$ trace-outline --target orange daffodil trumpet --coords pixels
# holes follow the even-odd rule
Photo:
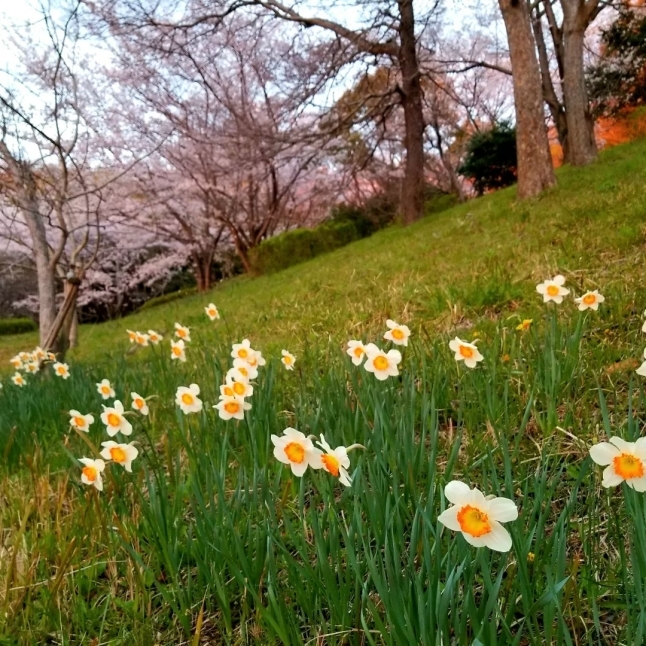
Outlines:
[[[176,342],[172,340],[170,341],[171,345],[171,360],[178,360],[182,362],[186,362],[185,345],[184,341],[181,339]]]
[[[211,303],[206,307],[205,308],[205,312],[211,321],[213,321],[217,319],[220,319],[220,315],[216,307],[213,303]]]
[[[53,366],[54,371],[57,376],[65,380],[67,380],[70,376],[69,368],[68,364],[56,362]]]
[[[185,342],[191,342],[190,333],[190,328],[183,326],[179,323],[176,322],[174,328],[175,326],[175,336],[181,340]]]
[[[177,388],[175,401],[184,414],[196,413],[202,411],[203,404],[198,396],[200,393],[200,387],[194,383],[187,387],[179,387]]]
[[[574,299],[577,304],[580,311],[584,311],[590,309],[597,311],[600,303],[602,303],[605,301],[605,297],[598,292],[598,290],[588,291],[580,297]]]
[[[147,416],[149,413],[149,408],[146,401],[142,396],[135,392],[131,392],[132,405],[131,403],[132,409],[139,411],[143,416]]]
[[[357,340],[349,340],[346,352],[351,358],[352,362],[355,366],[359,366],[362,362],[366,354],[366,349],[364,345],[361,341]]]
[[[457,336],[449,342],[449,349],[455,353],[454,359],[458,362],[463,361],[468,368],[475,368],[478,362],[482,361],[483,357],[474,343],[470,343],[462,340]]]
[[[139,453],[137,449],[132,443],[128,444],[121,443],[117,443],[113,441],[102,442],[101,446],[105,448],[99,453],[104,460],[112,461],[122,465],[127,472],[132,472],[132,461],[137,458]]]
[[[282,352],[282,356],[281,361],[286,369],[292,371],[294,368],[294,364],[296,360],[296,357],[288,351],[283,349]]]
[[[290,466],[292,473],[298,477],[302,477],[309,465],[314,469],[319,469],[323,468],[323,463],[321,459],[323,452],[319,449],[314,447],[312,440],[299,431],[291,427],[284,430],[282,436],[271,435],[271,440],[274,445],[274,457],[282,463]]]
[[[103,379],[102,381],[96,384],[97,390],[104,400],[110,399],[115,397],[115,392],[110,383],[109,379]]]
[[[115,400],[114,405],[111,407],[103,406],[104,411],[101,415],[101,419],[105,426],[108,434],[111,438],[120,432],[124,435],[128,435],[132,434],[132,426],[129,421],[125,418],[123,405],[119,400]]]
[[[244,412],[252,408],[251,403],[245,402],[244,397],[234,395],[232,396],[221,395],[218,404],[214,405],[213,408],[217,409],[220,418],[226,421],[231,419],[244,420]]]
[[[386,380],[389,376],[399,376],[398,366],[402,358],[401,354],[398,350],[392,349],[386,353],[380,349],[373,343],[369,343],[365,348],[366,356],[366,361],[364,365],[365,370],[373,373],[378,380],[382,381]]]
[[[105,462],[101,459],[94,460],[89,458],[82,458],[78,461],[83,464],[81,480],[84,484],[94,486],[99,491],[103,490],[102,474],[105,468]]]
[[[628,442],[618,437],[611,437],[608,442],[601,442],[591,447],[589,451],[592,460],[600,466],[604,466],[602,485],[606,487],[616,486],[624,482],[635,491],[646,492],[646,438],[640,438],[634,442]]]
[[[552,301],[558,304],[562,303],[564,297],[570,293],[569,289],[564,287],[565,279],[562,275],[556,275],[553,279],[545,281],[536,286],[536,291],[543,296],[544,303]]]
[[[73,409],[69,411],[70,419],[70,426],[80,431],[89,432],[89,426],[94,423],[95,420],[93,415],[91,414],[84,415],[78,411]]]
[[[389,329],[384,335],[383,338],[392,342],[397,345],[408,346],[408,340],[411,334],[410,329],[405,325],[401,325],[392,320],[388,319],[385,323]]]
[[[476,547],[488,547],[493,550],[501,552],[508,552],[512,546],[511,536],[501,523],[517,520],[518,514],[517,507],[513,501],[503,497],[486,496],[476,488],[471,489],[466,483],[456,480],[447,483],[443,494],[452,505],[439,516],[438,520],[449,529],[461,532],[467,542]]]

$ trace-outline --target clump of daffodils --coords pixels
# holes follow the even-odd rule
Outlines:
[[[353,482],[347,470],[350,466],[349,452],[356,448],[365,448],[359,444],[355,444],[348,447],[340,446],[333,449],[322,434],[317,444],[322,448],[315,447],[313,440],[315,436],[306,436],[301,432],[288,426],[283,432],[283,436],[271,435],[271,439],[274,446],[274,457],[282,463],[288,465],[295,476],[302,478],[308,467],[317,470],[322,469],[340,481],[345,486],[350,486]]]
[[[456,480],[448,483],[444,490],[445,497],[452,505],[439,516],[438,520],[448,528],[452,530],[461,532],[467,542],[476,547],[487,547],[498,552],[508,552],[512,546],[511,536],[501,523],[517,520],[518,514],[517,507],[512,500],[502,497],[486,496],[476,488],[471,489],[466,483]]]
[[[220,393],[219,402],[213,406],[218,412],[219,417],[226,421],[233,419],[243,420],[245,412],[253,407],[245,398],[253,396],[254,388],[249,382],[258,377],[258,369],[266,364],[266,359],[262,356],[262,352],[253,348],[248,338],[241,342],[232,344],[231,355],[233,359],[233,366],[226,374],[225,383],[220,386]],[[293,364],[294,358],[291,354]],[[284,356],[286,351],[282,351]]]

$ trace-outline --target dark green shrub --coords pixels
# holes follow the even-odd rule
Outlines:
[[[510,185],[516,182],[517,170],[517,158],[515,129],[506,123],[497,124],[490,130],[473,135],[468,143],[465,160],[457,171],[473,181],[475,190],[480,195],[489,190],[496,190]]]
[[[19,334],[38,330],[38,326],[32,319],[26,318],[11,318],[7,319],[0,319],[0,336]]]
[[[259,246],[250,251],[250,259],[254,272],[261,274],[272,273],[307,260],[326,252],[334,250],[362,237],[357,227],[352,220],[338,221],[330,220],[313,229],[296,229],[288,231],[263,241]]]

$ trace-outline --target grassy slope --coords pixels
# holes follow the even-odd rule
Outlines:
[[[0,644],[148,645],[185,643],[197,631],[204,608],[201,644],[388,644],[600,644],[639,643],[646,603],[646,499],[624,489],[602,490],[600,472],[587,458],[588,446],[606,434],[634,438],[643,426],[646,399],[632,368],[643,347],[640,315],[646,303],[643,269],[646,213],[646,141],[608,151],[594,168],[561,170],[559,188],[535,203],[514,204],[512,189],[453,209],[404,230],[396,228],[272,277],[231,281],[207,296],[187,298],[117,322],[84,328],[68,382],[43,372],[20,391],[8,383],[0,394],[0,456],[11,472],[0,471],[0,586],[5,623],[0,622]],[[142,452],[130,475],[110,465],[102,495],[80,484],[77,459],[107,438],[100,422],[82,437],[68,431],[68,409],[100,414],[95,384],[102,376],[112,379],[119,398],[128,404],[131,390],[152,396],[150,417],[132,416],[134,440]],[[476,550],[440,527],[441,487],[454,476],[518,501],[522,516],[510,525],[515,548],[508,556]],[[270,433],[280,434],[286,425],[325,435],[334,444],[362,443],[367,449],[352,454],[353,486],[345,491],[319,471],[296,479],[271,456]],[[230,358],[227,343],[248,335],[268,358],[244,423],[222,422],[211,408]],[[352,366],[338,346],[353,336],[379,341],[387,315],[410,324],[414,335],[404,353],[401,377],[381,383]],[[170,332],[175,319],[194,327],[185,365],[168,360],[168,345],[124,357],[126,327]],[[534,283],[560,270],[576,293],[598,286],[608,299],[599,312],[580,317],[570,299],[561,308],[543,307]],[[448,333],[480,338],[485,361],[473,372],[457,366],[445,343]],[[196,380],[202,389],[204,414],[184,418],[174,404],[175,388]],[[275,358],[284,345],[300,357],[295,373],[285,372]],[[0,339],[5,356],[36,343],[29,336]],[[212,298],[227,320],[210,324],[201,307]],[[536,319],[527,335],[515,332],[516,317]],[[628,359],[620,372],[604,370],[619,359]]]
[[[380,329],[387,315],[432,333],[437,327],[442,330],[467,325],[479,316],[505,312],[526,315],[539,307],[532,284],[559,270],[582,287],[593,288],[602,283],[605,292],[639,293],[643,290],[641,261],[646,234],[646,140],[605,151],[596,165],[583,169],[564,168],[558,172],[559,187],[534,202],[517,203],[513,188],[455,207],[405,229],[396,227],[270,277],[236,279],[223,284],[208,295],[190,297],[136,314],[124,320],[81,327],[79,348],[70,359],[100,361],[116,348],[127,348],[124,328],[171,331],[175,320],[187,325],[203,323],[202,305],[214,300],[226,319],[227,338],[238,339],[248,335],[258,345],[271,351],[285,346],[298,353],[304,345],[332,339],[341,343],[348,337]],[[0,366],[17,351],[35,346],[37,339],[34,334],[0,337]],[[225,325],[217,325],[212,334],[221,334]]]

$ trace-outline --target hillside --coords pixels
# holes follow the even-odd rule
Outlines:
[[[49,367],[17,387],[4,372],[0,401],[0,586],[3,609],[0,644],[268,646],[311,644],[325,646],[638,644],[646,638],[646,449],[636,448],[646,420],[646,395],[638,367],[646,340],[641,330],[646,299],[643,263],[646,235],[646,140],[605,152],[593,168],[559,170],[559,188],[532,203],[515,203],[513,188],[452,209],[405,229],[397,227],[273,276],[232,280],[207,295],[178,300],[105,325],[81,327],[81,347],[70,357],[70,379],[57,378]],[[246,387],[243,416],[227,420],[219,399],[232,358],[231,344],[248,336],[267,361]],[[356,366],[343,350],[349,338],[378,343],[399,366],[377,380],[378,357]],[[559,271],[571,292],[561,304],[542,302],[535,285]],[[191,327],[185,362],[171,361],[168,342],[176,320]],[[131,352],[125,328],[163,331],[164,344]],[[396,347],[384,338],[386,317],[411,327],[410,343]],[[606,298],[598,310],[579,311],[572,298],[597,288]],[[33,335],[1,338],[3,359],[36,343]],[[329,442],[325,465],[316,463],[311,439]],[[211,323],[202,309],[212,299],[224,317]],[[297,355],[293,372],[280,363],[282,347]],[[458,334],[468,347],[471,353],[458,355],[448,342]],[[101,396],[96,385],[109,379],[115,391]],[[592,461],[592,446],[609,459]],[[467,365],[476,350],[482,361]]]
[[[646,240],[646,139],[604,151],[598,163],[585,169],[563,168],[558,171],[559,187],[535,202],[516,203],[513,187],[437,214],[408,228],[394,227],[329,254],[271,276],[256,278],[243,277],[223,283],[209,294],[191,297],[147,310],[118,321],[81,327],[79,349],[70,355],[71,361],[100,360],[129,347],[124,328],[169,332],[177,320],[189,326],[203,319],[202,306],[214,300],[225,320],[205,336],[230,340],[248,336],[261,347],[295,349],[331,339],[341,343],[351,334],[377,329],[389,315],[425,328],[428,334],[504,314],[530,315],[538,306],[531,286],[541,278],[558,270],[583,287],[597,286],[599,280],[615,301],[641,297],[639,307],[646,303],[646,286],[643,280],[643,256]],[[0,338],[0,365],[6,369],[6,361],[19,350],[33,348],[38,338],[32,334]]]

